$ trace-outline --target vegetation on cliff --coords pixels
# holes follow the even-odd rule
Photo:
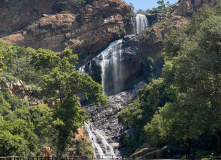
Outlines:
[[[125,125],[132,125],[135,129],[135,135],[139,129],[141,135],[145,133],[147,137],[140,136],[137,139],[144,143],[143,139],[151,142],[152,146],[161,147],[167,144],[178,149],[185,151],[188,155],[194,150],[206,149],[211,150],[216,149],[216,143],[211,144],[211,141],[216,141],[216,137],[220,138],[220,114],[221,104],[220,100],[221,96],[221,75],[220,71],[221,67],[220,48],[221,40],[220,17],[221,19],[220,8],[220,2],[216,7],[212,7],[205,6],[196,13],[195,13],[187,28],[174,30],[165,40],[164,56],[165,64],[163,70],[163,79],[154,80],[139,92],[138,98],[131,104],[123,109],[119,116],[119,120]],[[135,139],[128,136],[126,143],[131,143]],[[204,141],[200,140],[204,137]],[[197,145],[201,142],[201,146]]]
[[[188,155],[192,149],[200,150],[199,142],[204,149],[210,150],[216,147],[213,142],[216,137],[220,138],[220,109],[221,101],[220,80],[221,76],[220,71],[221,67],[220,50],[221,46],[220,23],[221,19],[220,4],[214,8],[210,8],[206,6],[196,14],[189,24],[185,29],[173,31],[168,37],[166,35],[164,55],[165,64],[163,70],[163,77],[158,79],[151,80],[152,64],[152,60],[150,56],[147,60],[143,60],[143,70],[145,77],[150,83],[139,91],[137,99],[127,107],[124,108],[119,115],[119,121],[126,126],[133,126],[133,133],[122,135],[122,141],[127,148],[129,153],[131,153],[145,142],[150,142],[153,147],[161,147],[167,144],[172,148],[179,149],[185,148]],[[102,89],[100,85],[96,83],[86,74],[81,74],[76,70],[75,65],[78,58],[70,49],[64,50],[61,56],[55,56],[55,53],[49,50],[41,49],[36,50],[29,48],[7,46],[2,40],[0,43],[0,73],[6,70],[6,65],[8,66],[7,71],[3,72],[3,76],[12,79],[21,79],[27,84],[35,85],[38,82],[38,88],[44,101],[50,102],[50,108],[46,105],[40,105],[34,107],[12,95],[6,90],[1,89],[0,96],[0,149],[0,155],[22,155],[29,156],[39,154],[41,146],[50,146],[53,154],[59,157],[70,147],[78,154],[88,154],[83,148],[89,148],[85,142],[77,142],[73,145],[73,141],[74,134],[86,118],[85,112],[81,109],[78,95],[84,93],[83,95],[87,100],[90,95],[95,102],[106,105],[106,99],[102,94]],[[48,34],[48,29],[52,31],[50,34],[54,36],[52,26],[59,26],[58,29],[63,28],[67,23],[66,19],[63,23],[53,21],[52,17],[55,19],[59,18],[63,19],[62,14],[50,17],[42,18],[40,23],[35,23],[34,27],[43,27],[36,30],[31,24],[31,28],[38,34]],[[84,46],[78,51],[85,52],[90,51],[94,53],[101,50],[104,46],[108,44],[106,37],[112,37],[107,40],[115,38],[112,33],[111,36],[104,35],[104,39],[97,41],[96,45],[80,42],[88,47],[87,51],[83,50]],[[152,10],[143,11],[139,10],[138,13],[160,13],[164,12],[170,8],[170,4],[165,4],[163,0],[158,0],[159,7]],[[92,0],[73,0],[73,5],[77,11]],[[66,2],[55,2],[53,9],[60,12],[65,8]],[[90,13],[90,7],[92,7],[95,14],[99,10],[99,6],[89,6],[80,11]],[[74,28],[72,20],[76,17],[69,15],[69,19],[67,28]],[[65,39],[71,39],[75,37],[67,31],[62,34]],[[110,32],[115,33],[122,30],[123,22],[118,27]],[[123,17],[124,20],[130,20],[132,15],[130,12]],[[103,23],[103,18],[112,15],[101,13],[101,23]],[[77,21],[84,20],[79,13],[76,16]],[[48,38],[46,46],[50,45],[51,38]],[[41,43],[35,43],[35,39],[31,38],[28,40],[33,40],[33,44],[43,44]],[[114,7],[113,13],[117,12],[118,7]],[[94,14],[81,14],[88,15],[91,19]],[[105,13],[108,7],[102,6]],[[149,34],[156,36],[154,30]],[[73,41],[73,44],[77,44],[81,41]],[[59,40],[53,43],[62,44]],[[122,17],[115,19],[120,22]],[[96,46],[90,50],[89,46]],[[165,25],[167,26],[168,21],[164,21]],[[93,40],[88,40],[88,42],[96,42]],[[89,27],[94,23],[88,23]],[[174,25],[173,21],[168,23]],[[22,32],[22,34],[33,32]],[[165,28],[162,32],[167,32]],[[118,32],[118,37],[122,36]],[[98,37],[97,34],[93,37]]]
[[[12,55],[13,50],[12,52],[11,46],[7,44],[2,40],[0,40],[0,77],[2,73],[2,72],[6,70],[6,66],[4,62],[2,62],[8,58],[11,53]]]
[[[78,128],[82,126],[83,122],[86,118],[85,111],[80,108],[80,104],[78,94],[83,93],[85,98],[92,97],[92,102],[99,103],[104,107],[107,103],[107,99],[102,93],[103,91],[101,85],[93,81],[91,77],[87,74],[82,74],[75,70],[75,65],[79,57],[75,54],[72,54],[72,50],[68,49],[64,50],[62,55],[62,59],[49,50],[38,49],[34,54],[31,62],[34,66],[36,70],[40,70],[44,73],[40,78],[39,85],[41,89],[41,93],[49,98],[51,98],[54,103],[53,107],[52,118],[47,120],[45,125],[49,125],[54,124],[54,127],[56,135],[54,141],[56,143],[58,154],[57,155],[60,159],[70,141],[70,138],[72,138],[74,133],[76,133]]]
[[[100,103],[104,106],[107,104],[107,100],[103,93],[101,85],[95,82],[86,74],[81,74],[75,69],[75,65],[78,59],[77,55],[72,53],[71,49],[64,50],[61,57],[56,56],[55,53],[49,50],[40,49],[36,50],[17,47],[12,48],[15,54],[11,54],[10,59],[4,62],[8,64],[8,74],[18,77],[13,69],[18,67],[20,60],[24,60],[24,63],[31,73],[37,73],[37,79],[32,80],[32,76],[25,76],[27,81],[28,82],[35,83],[37,80],[41,96],[45,96],[45,99],[50,100],[52,105],[50,109],[47,105],[36,106],[36,107],[31,106],[27,103],[22,101],[15,96],[10,95],[7,89],[1,90],[0,95],[0,104],[1,108],[0,117],[0,133],[1,145],[0,155],[4,156],[15,155],[33,156],[34,155],[39,154],[41,147],[45,145],[51,147],[53,153],[60,157],[65,153],[69,147],[73,147],[73,142],[74,134],[77,133],[77,129],[83,125],[83,121],[87,118],[85,111],[81,109],[78,94],[82,93],[87,100],[90,96],[93,102]],[[20,76],[25,74],[25,72],[21,67],[18,71],[21,75]],[[2,52],[10,51],[10,47],[8,47],[8,51],[5,46],[1,51]],[[23,55],[23,59],[19,58]],[[85,144],[79,141],[80,144]],[[4,46],[6,45],[2,42]]]
[[[166,3],[166,5],[164,1],[165,0],[158,0],[157,2],[159,6],[155,8],[149,9],[148,9],[145,11],[141,9],[140,9],[136,12],[140,14],[155,13],[163,13],[170,9],[171,6],[168,0]]]

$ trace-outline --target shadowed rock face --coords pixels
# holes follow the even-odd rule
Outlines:
[[[26,46],[32,47],[36,49],[41,47],[42,48],[50,49],[56,52],[59,52],[68,47],[73,49],[76,53],[80,54],[85,53],[88,55],[96,52],[102,49],[107,46],[110,42],[122,36],[126,33],[124,26],[123,18],[126,14],[130,12],[130,6],[121,0],[95,0],[81,9],[77,15],[71,10],[58,13],[53,15],[54,12],[50,10],[55,2],[49,4],[49,10],[41,9],[41,12],[36,15],[29,18],[28,14],[22,14],[23,17],[19,17],[19,12],[20,14],[22,8],[26,10],[25,5],[33,6],[25,1],[27,0],[22,0],[18,3],[10,4],[12,8],[15,7],[8,12],[11,14],[13,14],[10,19],[10,22],[8,29],[5,24],[9,23],[8,20],[1,29],[2,36],[4,40],[15,45]],[[40,13],[52,13],[52,15],[40,18]],[[8,36],[4,36],[4,32],[6,34],[10,32],[13,32],[20,29],[21,30]],[[3,10],[7,11],[7,4],[4,3]],[[16,25],[21,23],[20,27],[16,27]],[[13,17],[17,17],[14,21]],[[26,23],[28,22],[33,22],[30,24]],[[26,16],[28,20],[25,21]],[[17,10],[15,9],[17,6]],[[15,12],[14,14],[11,12]],[[38,20],[34,22],[34,20]]]
[[[1,12],[0,19],[1,22],[0,27],[0,37],[2,37],[8,34],[12,34],[14,32],[22,29],[34,21],[38,20],[41,16],[42,18],[43,13],[53,13],[52,7],[54,3],[60,1],[58,0],[50,0],[44,1],[44,3],[43,4],[41,0],[27,0],[11,1],[5,2],[4,0],[0,0],[0,8]]]
[[[114,42],[105,50],[100,54],[94,58],[88,63],[84,66],[84,71],[90,75],[94,80],[100,83],[103,85],[105,94],[109,95],[114,94],[116,94],[128,88],[128,84],[137,79],[137,78],[142,75],[140,74],[141,66],[139,62],[140,56],[138,52],[137,53],[138,49],[135,46],[136,42],[133,41],[139,36],[135,35],[129,35],[124,37],[124,38]],[[108,66],[104,67],[103,66],[103,70],[105,70],[105,76],[102,76],[102,67],[101,67],[105,62],[103,61],[108,61],[106,65]],[[104,60],[105,58],[106,56],[106,60]],[[109,50],[108,52],[106,51]]]

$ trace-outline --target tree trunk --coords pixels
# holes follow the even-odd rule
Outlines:
[[[57,156],[58,160],[61,160],[62,156],[62,152],[59,148],[57,151]]]
[[[217,152],[220,153],[221,151],[221,137],[218,135],[220,135],[219,132],[220,134],[220,130],[218,133],[214,133],[212,134],[216,137],[217,141]]]
[[[61,131],[59,131],[58,138],[57,155],[58,160],[61,160],[62,158],[62,156],[65,150],[65,144],[64,139],[65,139],[63,135],[63,132]]]
[[[191,139],[187,139],[188,146],[187,149],[187,158],[189,158],[191,152],[192,146],[192,140]]]
[[[221,148],[220,143],[220,136],[217,136],[217,150],[219,154],[221,149],[220,146]]]

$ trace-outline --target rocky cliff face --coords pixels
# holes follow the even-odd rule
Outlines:
[[[48,103],[49,106],[51,106],[51,103],[46,101],[44,102],[40,100],[42,97],[37,90],[27,86],[20,80],[16,82],[13,80],[8,79],[4,78],[0,83],[0,91],[4,89],[7,89],[11,95],[15,95],[16,96],[20,99],[29,103],[30,106],[34,106],[41,105],[47,103]]]
[[[112,145],[112,146],[115,150],[115,154],[119,156],[120,155],[125,155],[124,150],[120,145],[119,143],[121,135],[124,131],[128,132],[128,128],[123,128],[123,126],[122,125],[118,123],[118,115],[122,108],[123,107],[128,105],[133,99],[137,94],[137,91],[142,88],[145,84],[141,81],[138,85],[134,86],[134,90],[129,90],[112,96],[108,96],[108,101],[109,103],[107,107],[98,106],[93,104],[82,107],[85,109],[90,121],[96,129],[97,130],[105,137],[108,143]],[[120,151],[121,153],[118,152]]]
[[[56,14],[57,12],[53,10],[53,5],[57,2],[59,2],[59,0],[50,0],[44,1],[44,3],[43,4],[41,0],[10,0],[6,3],[5,0],[0,0],[0,8],[1,12],[0,19],[1,22],[0,27],[0,37],[3,37],[7,35],[12,34],[15,32],[23,29],[29,25],[43,16],[43,14]]]
[[[164,39],[165,35],[169,33],[172,29],[184,27],[188,22],[192,13],[198,8],[204,4],[203,1],[196,1],[184,0],[177,4],[176,4],[166,13],[154,15],[147,15],[150,19],[152,17],[151,26],[139,34],[124,37],[122,41],[122,51],[124,62],[128,67],[128,71],[132,71],[131,77],[138,78],[139,74],[135,74],[142,72],[142,61],[145,56],[151,56],[154,60],[154,66],[158,66],[159,64],[163,65],[163,59],[161,55],[163,49],[163,45],[162,40]],[[122,107],[123,106],[130,102],[132,95],[128,92],[122,92],[122,93],[109,97],[109,106],[106,108],[102,108],[98,106],[92,105],[85,107],[93,125],[107,137],[109,143],[118,144],[120,137],[123,133],[126,134],[131,134],[134,129],[124,130],[122,126],[118,124],[117,116]],[[153,149],[147,149],[134,155],[137,158],[143,158],[141,157],[150,158],[162,158],[168,156],[168,151],[161,150],[153,152],[152,153]],[[93,65],[98,67],[100,62],[99,56],[91,61],[93,62],[87,65],[86,65],[85,69],[89,69]],[[215,1],[210,0],[209,5],[211,6],[215,4]],[[129,68],[133,65],[133,69]],[[131,80],[133,78],[127,78]],[[125,96],[127,98],[125,101]]]
[[[154,70],[156,70],[162,68],[163,63],[163,59],[161,55],[161,54],[163,50],[163,44],[162,42],[166,34],[168,34],[171,30],[184,27],[188,22],[194,12],[205,4],[207,4],[210,6],[214,6],[216,4],[216,0],[210,0],[206,3],[202,0],[180,0],[180,2],[172,6],[168,12],[164,13],[157,14],[151,15],[147,15],[147,16],[150,21],[151,26],[144,31],[139,34],[140,35],[133,36],[129,36],[126,43],[129,44],[134,44],[132,45],[128,45],[129,49],[133,48],[136,54],[136,72],[133,72],[139,77],[141,72],[142,75],[142,61],[147,57],[152,57],[154,61],[152,65]],[[160,76],[160,72],[156,71],[155,72],[155,77]],[[129,64],[133,61],[127,63],[129,63]],[[130,54],[130,52],[127,53]]]
[[[78,15],[69,5],[65,11],[58,13],[52,10],[53,5],[58,0],[48,0],[43,3],[39,0],[27,0],[13,1],[10,3],[6,3],[2,0],[0,0],[0,9],[2,12],[0,16],[1,23],[0,26],[0,36],[6,41],[15,45],[28,46],[35,48],[44,48],[59,52],[68,47],[72,48],[75,53],[84,54],[89,59],[93,59],[97,53],[108,46],[113,40],[121,38],[126,34],[126,26],[123,19],[130,11],[130,7],[126,3],[121,0],[95,0],[88,4],[80,10]],[[169,33],[172,29],[185,26],[194,11],[205,4],[203,0],[180,0],[180,3],[174,5],[168,12],[160,14],[146,15],[150,21],[151,26],[138,35],[126,36],[123,40],[123,57],[128,70],[128,74],[126,73],[128,81],[124,83],[130,83],[132,80],[137,79],[142,71],[142,61],[146,55],[153,57],[155,66],[163,62],[161,54],[163,47],[162,41],[167,33]],[[117,116],[122,107],[128,105],[134,96],[134,92],[128,91],[109,97],[109,105],[107,108],[91,105],[85,107],[90,120],[97,129],[102,131],[108,138],[108,143],[119,143],[119,138],[122,132],[122,126],[118,124]],[[92,62],[96,70],[99,66],[99,57]],[[214,0],[208,0],[208,4],[212,6],[217,2]],[[84,62],[89,66],[88,61]],[[100,71],[96,74],[101,75]],[[44,18],[42,14],[46,14]],[[95,75],[94,78],[99,77]],[[93,72],[92,75],[97,72]]]
[[[73,49],[75,53],[84,54],[83,58],[92,59],[94,55],[109,45],[113,40],[118,39],[126,34],[127,24],[126,26],[123,19],[130,11],[130,6],[122,0],[95,0],[89,3],[77,13],[70,3],[66,0],[67,4],[63,12],[58,13],[53,7],[59,0],[50,0],[43,3],[38,0],[27,1],[27,0],[11,1],[7,3],[2,0],[0,3],[0,8],[2,12],[0,18],[1,22],[0,29],[0,36],[6,41],[15,45],[26,46],[32,47],[36,49],[41,47],[42,48],[50,49],[56,52],[59,52],[68,47]],[[167,13],[151,15],[147,15],[151,25],[155,23],[152,27],[141,33],[137,39],[131,39],[137,43],[138,53],[143,56],[143,54],[148,55],[155,55],[157,61],[158,61],[162,51],[162,45],[161,41],[166,33],[175,28],[184,26],[188,20],[189,16],[198,8],[205,4],[203,0],[180,0],[180,2],[172,7]],[[209,0],[208,3],[212,7],[216,2],[216,0]]]
[[[32,47],[36,49],[41,47],[42,48],[50,49],[54,51],[59,52],[68,47],[73,49],[75,53],[81,54],[84,53],[89,56],[91,53],[95,53],[106,47],[110,42],[122,36],[126,33],[124,25],[123,18],[126,14],[130,12],[130,6],[121,0],[95,0],[83,8],[79,10],[79,13],[75,14],[71,10],[67,10],[56,14],[49,9],[47,10],[43,10],[35,16],[30,17],[32,24],[27,24],[27,21],[22,21],[25,17],[29,17],[28,13],[23,17],[18,17],[20,10],[19,5],[24,5],[27,0],[22,0],[15,3],[14,8],[10,13],[16,12],[10,17],[11,23],[10,27],[11,28],[7,29],[7,24],[2,26],[2,30],[5,32],[9,31],[12,32],[23,27],[26,27],[21,30],[11,34],[11,35],[2,37],[4,40],[15,45],[26,46]],[[38,19],[42,13],[53,13],[39,19]],[[17,20],[20,24],[21,22],[20,27],[15,27],[15,24],[18,24]],[[3,10],[8,8],[6,4],[3,6]],[[13,17],[17,17],[14,21]],[[15,10],[16,5],[18,9]],[[23,19],[20,22],[19,19]],[[51,5],[48,6],[51,8]],[[35,13],[33,10],[33,14]]]

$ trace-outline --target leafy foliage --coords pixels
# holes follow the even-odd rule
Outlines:
[[[32,64],[30,64],[32,55],[34,51],[34,49],[21,47],[12,47],[13,52],[14,53],[10,54],[9,59],[8,59],[4,61],[7,66],[8,66],[6,71],[5,69],[5,72],[3,72],[3,76],[15,80],[21,79],[27,84],[36,84],[41,74],[41,72],[36,72]]]
[[[33,118],[30,114],[29,110],[31,110],[34,108],[30,107],[29,107],[27,103],[23,102],[15,96],[11,96],[8,92],[9,91],[4,91],[0,92],[0,106],[1,110],[0,115],[0,144],[1,148],[0,153],[3,156],[15,155],[20,156],[30,156],[35,155],[40,151],[38,147],[39,137],[37,134],[38,131],[33,124],[37,124],[38,122],[37,120],[33,119]],[[40,122],[41,116],[41,115],[39,115],[38,119]],[[24,114],[19,114],[19,113],[23,113]],[[35,114],[36,116],[36,113],[32,113]]]
[[[66,7],[67,2],[57,2],[53,4],[53,10],[61,12],[63,9],[64,11],[65,5]]]
[[[39,84],[43,95],[53,99],[54,103],[53,110],[50,114],[49,118],[45,118],[45,125],[48,125],[48,128],[53,128],[55,135],[53,141],[57,147],[58,155],[60,158],[71,141],[71,139],[77,131],[80,126],[82,126],[83,122],[86,118],[85,111],[80,108],[79,98],[77,94],[84,93],[84,98],[92,97],[92,102],[99,103],[106,106],[107,102],[106,96],[102,95],[102,89],[101,85],[93,81],[91,77],[86,74],[82,74],[75,70],[75,65],[78,59],[77,55],[73,54],[71,49],[64,50],[62,55],[62,59],[49,50],[39,49],[33,54],[32,61],[36,70],[40,70],[43,74],[40,79]]]
[[[158,0],[157,2],[159,6],[155,8],[155,7],[151,9],[148,9],[145,11],[141,9],[137,10],[137,13],[140,14],[155,13],[163,13],[167,11],[168,11],[171,6],[169,3],[169,1],[165,2],[167,3],[165,4],[164,0]]]
[[[29,156],[39,154],[41,146],[50,146],[54,155],[58,149],[59,157],[69,146],[73,147],[72,140],[77,130],[82,124],[86,117],[85,111],[80,108],[78,93],[84,93],[84,98],[88,98],[92,97],[93,102],[106,106],[107,101],[106,97],[102,95],[102,88],[99,84],[95,82],[86,74],[81,74],[75,69],[75,65],[78,59],[77,55],[73,54],[71,50],[67,49],[63,52],[62,57],[57,57],[53,51],[41,49],[35,50],[28,48],[7,46],[3,41],[1,51],[8,54],[11,48],[12,52],[8,60],[4,60],[8,67],[4,74],[8,76],[25,80],[26,83],[34,83],[38,82],[41,89],[42,94],[51,100],[53,105],[51,110],[47,105],[43,105],[34,107],[29,106],[28,103],[22,101],[15,96],[12,96],[7,90],[3,90],[0,93],[0,137],[1,141],[0,145],[2,149],[0,152],[1,155],[22,155]],[[18,123],[23,131],[18,131]],[[76,147],[77,151],[80,148]],[[83,153],[80,150],[79,153]]]
[[[131,137],[127,135],[123,137],[123,143],[125,143],[129,149],[130,148],[131,148],[129,152],[134,151],[136,147],[138,147],[142,145],[146,140],[143,130],[144,126],[151,120],[158,107],[163,107],[166,102],[170,100],[169,99],[165,90],[165,84],[163,80],[164,79],[159,79],[154,81],[148,85],[146,85],[143,89],[139,90],[137,99],[127,107],[124,107],[118,116],[119,122],[126,126],[133,126],[133,127],[135,131],[135,136]]]
[[[75,8],[79,9],[86,5],[86,3],[93,1],[91,0],[71,0],[72,3]]]
[[[11,48],[11,45],[6,44],[3,40],[0,40],[0,77],[2,73],[2,72],[6,70],[6,66],[3,61],[9,57],[13,52]]]
[[[220,37],[220,15],[217,14],[218,6],[213,10],[208,7],[206,7],[195,14],[193,19],[187,27],[186,29],[174,31],[165,41],[165,52],[164,56],[166,61],[163,69],[166,86],[174,93],[172,98],[174,102],[170,103],[167,103],[145,128],[146,133],[153,141],[156,144],[174,141],[186,143],[187,153],[190,154],[192,141],[198,139],[200,136],[209,132],[219,131],[220,117],[217,113],[220,113],[220,82],[221,84],[220,75],[221,77],[220,68],[220,50],[219,44],[221,40]],[[160,127],[162,132],[157,132],[160,134],[151,135],[155,127]],[[161,120],[158,125],[153,123],[156,122],[156,117]],[[165,141],[160,138],[167,137]]]
[[[163,78],[154,90],[153,84],[157,82],[156,79],[142,90],[147,92],[143,97],[139,94],[138,98],[131,104],[123,109],[122,110],[119,116],[120,122],[125,125],[131,125],[136,129],[137,125],[141,127],[141,132],[144,128],[148,140],[155,146],[161,147],[166,144],[179,144],[184,146],[188,155],[190,154],[194,142],[204,135],[210,135],[214,134],[218,137],[220,137],[220,130],[221,92],[221,57],[220,53],[221,35],[221,24],[220,3],[215,7],[213,8],[206,6],[193,15],[193,18],[190,22],[187,27],[181,30],[179,29],[172,31],[170,35],[165,38],[164,58],[165,62],[163,70]],[[160,84],[163,84],[163,88],[159,88]],[[153,89],[148,89],[151,85]]]

